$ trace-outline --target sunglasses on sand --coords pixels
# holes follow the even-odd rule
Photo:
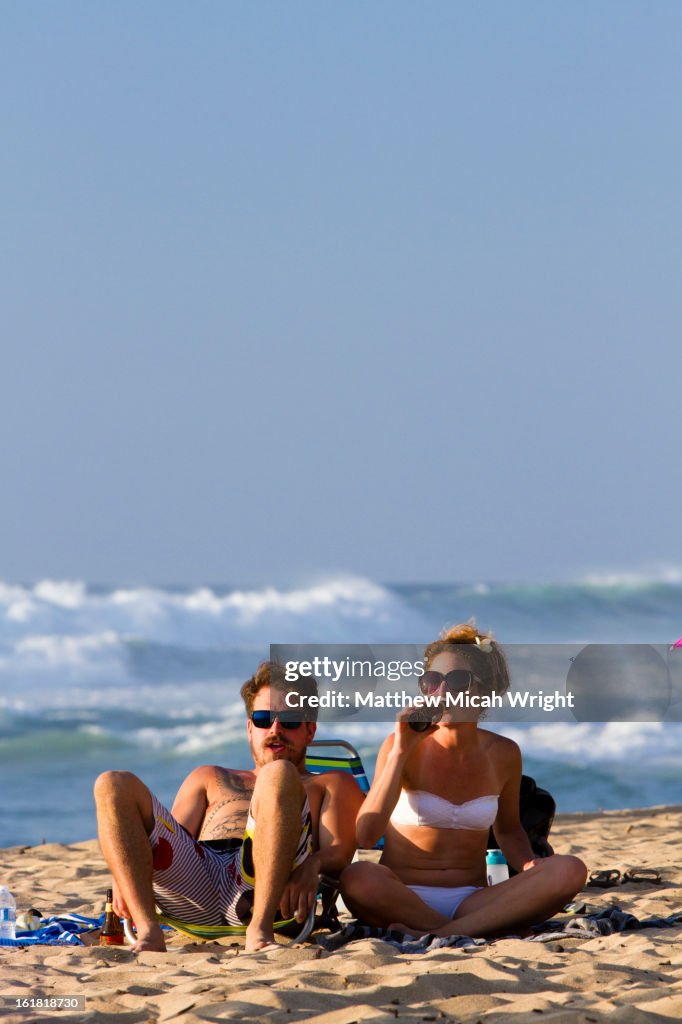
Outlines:
[[[455,669],[445,674],[432,670],[426,671],[419,679],[419,689],[424,694],[431,694],[436,693],[443,682],[451,693],[466,692],[477,677],[474,672],[466,669]]]
[[[299,728],[304,720],[293,720],[282,717],[282,713],[278,712],[273,713],[268,709],[253,711],[250,716],[252,722],[255,727],[261,729],[270,729],[275,719],[279,720],[280,724],[283,729],[292,731]]]

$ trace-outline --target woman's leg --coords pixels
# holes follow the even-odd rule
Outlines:
[[[353,914],[366,923],[380,927],[386,927],[399,916],[405,926],[413,931],[430,932],[449,923],[448,917],[430,907],[395,875],[393,871],[383,865],[366,862],[358,862],[349,866],[341,875],[341,890],[344,901]]]
[[[431,931],[440,936],[456,935],[481,936],[492,936],[514,929],[524,928],[550,918],[575,896],[585,883],[587,872],[584,863],[574,856],[555,855],[541,861],[532,868],[494,886],[481,888],[462,902],[453,920],[435,928],[421,928],[421,934]],[[409,919],[395,924],[396,928],[414,933],[414,927]]]

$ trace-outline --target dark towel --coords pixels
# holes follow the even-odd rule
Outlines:
[[[641,920],[617,907],[612,907],[599,913],[583,917],[571,917],[567,919],[554,919],[535,926],[535,934],[528,941],[545,942],[554,940],[560,935],[588,938],[620,932],[650,928],[670,928],[682,925],[682,913],[674,914],[667,917],[650,917]],[[333,951],[353,941],[368,938],[379,938],[403,953],[422,953],[448,947],[460,948],[487,945],[486,939],[456,935],[445,937],[427,935],[418,940],[410,939],[399,932],[365,925],[355,920],[339,931],[329,936],[318,936],[316,942],[328,951]]]
[[[599,935],[608,935],[617,932],[636,930],[647,928],[666,928],[678,926],[682,923],[682,913],[674,914],[664,918],[657,916],[640,919],[616,906],[612,907],[593,915],[546,921],[534,928],[537,934],[533,937],[535,941],[547,941],[559,933],[580,936],[587,938]]]

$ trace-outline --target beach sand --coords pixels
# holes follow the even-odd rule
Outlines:
[[[558,1024],[607,1020],[611,1023],[682,1020],[682,931],[675,928],[642,930],[589,939],[561,936],[547,944],[511,938],[472,949],[447,949],[420,955],[403,955],[379,940],[360,940],[331,954],[312,944],[243,956],[234,940],[197,944],[173,933],[168,953],[134,955],[125,948],[39,946],[0,950],[0,1016],[9,1022],[53,1019],[106,1022],[250,1020],[287,1024],[352,1024],[359,1021],[518,1022],[534,1019]],[[660,885],[630,883],[609,889],[586,889],[581,897],[598,910],[616,904],[642,918],[652,914],[665,916],[682,910],[682,808],[661,808],[558,816],[552,835],[555,850],[580,855],[590,868],[657,867],[665,881]],[[7,849],[0,852],[0,873],[15,895],[19,912],[35,906],[44,913],[73,912],[99,916],[109,877],[95,840],[76,844]],[[12,1008],[15,997],[85,996],[86,1013],[18,1011]]]

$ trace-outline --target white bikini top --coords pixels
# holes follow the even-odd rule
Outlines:
[[[457,805],[441,797],[427,791],[403,789],[389,820],[396,825],[425,826],[437,828],[472,830],[487,830],[493,825],[497,814],[498,797],[494,795],[485,795]]]

